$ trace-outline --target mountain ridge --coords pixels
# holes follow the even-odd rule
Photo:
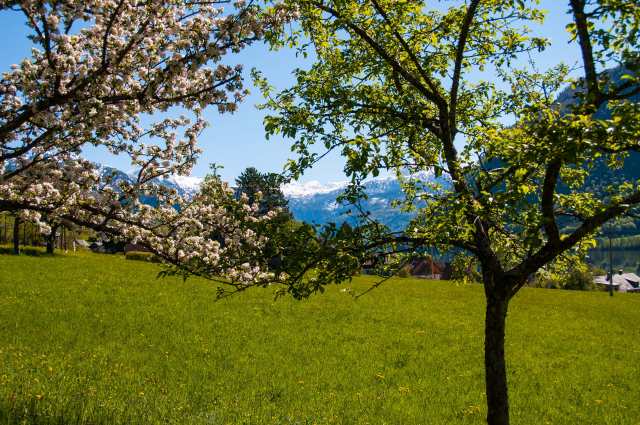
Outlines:
[[[335,181],[323,184],[316,180],[305,182],[291,182],[284,185],[282,189],[289,203],[289,207],[295,219],[313,224],[321,225],[331,222],[357,224],[357,214],[353,214],[353,206],[340,203],[336,200],[348,185],[348,181]],[[402,230],[415,215],[392,207],[393,201],[405,199],[400,182],[395,177],[379,177],[368,180],[363,183],[368,198],[361,201],[361,206],[365,211],[369,211],[372,218],[394,230]],[[585,182],[584,190],[599,194],[606,186],[619,184],[623,181],[634,181],[640,179],[640,153],[632,151],[621,169],[613,170],[608,167],[605,158],[598,159]],[[181,176],[173,176],[157,182],[175,189],[180,195],[190,196],[196,193],[203,179],[197,177]],[[559,94],[558,103],[564,108],[577,101],[578,89],[568,87]],[[606,71],[614,84],[619,84],[625,71],[622,67]],[[431,173],[419,173],[419,177],[426,182],[445,184],[449,181],[444,177],[436,179]],[[622,234],[636,234],[640,228],[640,220],[635,220]],[[606,119],[610,117],[609,109],[604,105],[596,113],[597,118]],[[108,167],[104,169],[115,170],[119,178],[133,178],[124,172]],[[631,99],[636,102],[640,101],[640,93]]]
[[[357,224],[358,219],[352,205],[340,203],[336,200],[348,185],[348,180],[323,184],[317,181],[301,182],[291,182],[283,185],[282,189],[289,204],[289,209],[296,220],[318,225],[323,225],[331,222]],[[393,201],[405,199],[400,182],[394,177],[380,177],[367,180],[363,184],[368,197],[361,202],[363,209],[371,213],[371,217],[395,230],[399,230],[406,226],[414,215],[400,210],[392,206]],[[198,177],[188,176],[172,176],[167,178],[159,179],[156,183],[175,190],[179,195],[188,197],[194,195],[198,191],[203,179]],[[115,168],[98,164],[98,169],[103,179],[110,178],[112,187],[122,180],[130,182],[135,181],[135,176]],[[443,178],[436,179],[431,173],[424,172],[414,175],[427,183],[436,183],[447,184],[447,180]],[[154,199],[143,197],[142,201],[149,204],[155,204]]]

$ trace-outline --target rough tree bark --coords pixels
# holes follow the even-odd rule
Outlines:
[[[47,236],[46,247],[46,253],[48,254],[52,254],[54,253],[56,238],[58,227],[59,226],[52,226],[51,229],[51,233]]]
[[[485,375],[487,402],[487,421],[489,425],[509,425],[509,405],[504,344],[505,344],[505,331],[508,306],[508,297],[496,293],[487,295],[486,302],[485,331]]]
[[[16,215],[15,217],[14,215],[13,237],[13,252],[16,256],[20,254],[20,219],[18,215]]]

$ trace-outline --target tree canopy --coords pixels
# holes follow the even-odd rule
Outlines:
[[[201,195],[185,200],[174,191],[155,183],[157,179],[173,174],[188,175],[199,154],[197,137],[207,124],[203,112],[212,106],[221,114],[234,112],[247,93],[242,81],[242,65],[231,62],[228,56],[263,38],[266,32],[289,21],[294,15],[280,6],[261,8],[256,2],[200,1],[177,0],[61,1],[0,1],[0,11],[24,19],[33,48],[30,55],[0,76],[0,211],[14,211],[50,232],[46,221],[64,220],[147,246],[168,262],[234,282],[257,282],[268,277],[258,264],[264,237],[255,233],[257,223],[270,219],[244,200],[236,200],[231,189],[220,181],[210,182],[208,188],[218,196],[214,201]],[[81,149],[92,144],[112,154],[128,157],[137,174],[132,182],[101,176],[97,165],[83,158]],[[202,237],[203,232],[222,234],[224,244]],[[157,199],[157,208],[140,202],[142,196]],[[170,114],[170,108],[180,108],[184,115]]]
[[[367,257],[414,251],[422,247],[457,248],[472,253],[480,262],[487,303],[485,357],[489,424],[509,423],[504,341],[508,303],[533,273],[592,243],[594,233],[606,222],[618,216],[637,214],[640,197],[639,182],[631,179],[595,195],[583,186],[595,162],[604,159],[607,166],[617,170],[631,151],[640,151],[640,105],[632,99],[640,92],[639,7],[633,0],[571,0],[567,2],[567,29],[582,61],[578,69],[560,62],[550,69],[538,70],[534,56],[550,43],[531,29],[546,16],[536,1],[478,0],[440,4],[418,1],[373,0],[359,1],[308,0],[295,2],[300,12],[300,31],[279,33],[274,44],[297,43],[302,54],[312,52],[313,64],[307,69],[297,69],[295,86],[276,93],[257,72],[256,79],[268,100],[264,107],[273,112],[265,121],[267,135],[281,134],[292,139],[292,149],[298,156],[287,165],[297,177],[331,151],[339,151],[346,160],[345,172],[353,181],[345,197],[356,205],[363,196],[362,181],[383,171],[394,173],[405,183],[405,209],[416,208],[416,199],[427,202],[407,228],[400,232],[385,231],[363,213],[365,226],[349,232],[353,240],[334,239],[333,261],[308,260],[324,269],[316,274],[326,281],[307,280],[313,287],[347,278],[351,271],[340,258],[352,258],[355,267]],[[422,170],[449,177],[451,187],[431,187],[415,175]],[[560,92],[571,86],[578,101],[569,106],[559,101]],[[606,70],[614,67],[621,76],[617,83]],[[596,114],[605,104],[610,111],[608,117]],[[573,223],[562,231],[560,223]]]

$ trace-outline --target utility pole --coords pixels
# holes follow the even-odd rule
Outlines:
[[[611,298],[613,295],[613,281],[614,277],[613,266],[612,245],[612,241],[611,234],[610,232],[608,236],[609,240],[609,272],[609,294]]]

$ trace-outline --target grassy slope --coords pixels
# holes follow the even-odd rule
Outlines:
[[[187,424],[288,423],[427,424],[482,423],[484,412],[482,358],[483,288],[399,278],[357,301],[335,288],[308,301],[273,300],[269,290],[258,290],[216,303],[214,286],[199,280],[156,279],[157,266],[116,257],[84,254],[76,256],[45,258],[0,256],[0,424],[18,422],[20,416],[29,423],[164,423]],[[514,424],[640,424],[640,296],[619,294],[611,299],[605,294],[526,289],[513,301],[508,327],[508,355]],[[358,278],[356,289],[371,281],[367,278]]]

